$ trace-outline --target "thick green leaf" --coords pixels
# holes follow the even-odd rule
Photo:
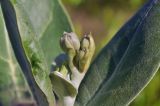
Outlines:
[[[16,14],[17,14],[20,31],[22,38],[22,40],[28,39],[32,39],[32,36],[36,37],[35,38],[35,40],[37,40],[40,46],[42,53],[43,51],[44,58],[47,63],[46,63],[50,69],[51,62],[52,63],[56,56],[63,52],[62,51],[59,45],[59,41],[64,31],[69,32],[73,31],[72,30],[71,25],[65,12],[62,5],[60,0],[17,0],[16,4],[14,4],[14,6],[16,10]]]
[[[47,101],[44,95],[40,89],[39,88],[35,80],[34,79],[33,74],[32,76],[31,66],[25,54],[20,37],[17,25],[16,19],[15,12],[12,5],[11,6],[11,2],[8,0],[3,1],[5,0],[1,1],[1,5],[4,18],[6,26],[8,33],[12,46],[13,49],[15,53],[15,55],[25,76],[32,91],[36,100],[37,100],[38,105],[48,105]]]
[[[78,96],[77,95],[75,106],[85,106],[83,105],[91,106],[121,106],[128,105],[136,96],[149,82],[158,69],[160,61],[160,54],[159,50],[160,42],[159,44],[160,38],[160,20],[159,22],[160,16],[160,0],[151,0],[122,28],[105,48],[101,52],[95,60],[87,73],[80,86]]]
[[[14,100],[14,102],[18,102],[22,100],[26,99],[24,94],[27,92],[28,92],[28,88],[25,82],[24,77],[23,77],[19,66],[14,56],[10,43],[5,26],[3,19],[2,13],[0,8],[0,11],[0,45],[0,79],[0,106],[11,106]]]
[[[18,19],[19,26],[22,39],[23,42],[28,41],[34,42],[34,50],[36,49],[36,55],[39,55],[40,60],[42,64],[41,64],[41,68],[45,71],[43,76],[39,69],[36,75],[35,74],[36,80],[43,91],[44,92],[49,92],[48,95],[52,96],[48,89],[49,88],[51,87],[51,85],[48,76],[51,68],[51,64],[56,56],[58,56],[61,51],[59,44],[59,40],[64,31],[68,31],[69,32],[71,31],[71,27],[67,17],[62,8],[62,6],[58,0],[32,0],[20,0],[13,6],[15,6]],[[49,86],[48,88],[44,88],[45,85],[41,83],[47,83],[46,87]],[[50,103],[54,100],[50,99]],[[45,78],[46,82],[43,82]],[[31,47],[32,45],[33,43],[31,43]],[[42,67],[43,64],[44,67]]]
[[[6,1],[2,1],[2,8],[4,11],[4,17],[6,21],[6,24],[11,42],[17,59],[30,86],[35,98],[37,101],[38,105],[42,106],[46,106],[48,105],[52,106],[55,104],[54,101],[54,95],[52,91],[52,86],[49,77],[49,73],[51,68],[51,64],[53,60],[61,51],[59,46],[59,42],[60,36],[65,31],[71,31],[71,27],[65,13],[64,12],[58,0],[23,0],[11,1],[14,6],[17,17],[18,25],[20,33],[19,33],[17,29],[16,17],[12,7],[8,2],[10,1],[6,0]]]

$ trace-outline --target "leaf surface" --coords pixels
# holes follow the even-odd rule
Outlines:
[[[73,31],[72,30],[72,26],[70,23],[70,21],[65,11],[61,2],[61,0],[17,0],[17,1],[14,5],[16,12],[19,26],[21,35],[22,36],[22,40],[28,39],[32,39],[33,35],[35,38],[35,39],[39,45],[44,56],[44,58],[47,63],[47,64],[49,68],[51,63],[52,63],[56,56],[63,52],[62,51],[59,45],[59,41],[64,31],[69,32]]]
[[[5,26],[3,18],[1,8],[0,11],[0,45],[0,76],[1,74],[0,81],[0,105],[3,106],[8,106],[12,104],[14,100],[16,102],[17,102],[27,98],[23,97],[25,96],[24,94],[28,92],[29,94],[29,90],[27,84],[26,84],[23,76],[22,75],[21,70],[13,54],[12,47],[11,47],[7,32]]]
[[[65,13],[59,0],[22,0],[12,1],[12,3],[8,0],[4,1],[2,0],[1,3],[4,17],[12,46],[16,57],[26,78],[31,89],[38,104],[38,105],[43,106],[54,106],[55,104],[54,99],[54,95],[52,91],[52,86],[49,78],[49,74],[53,60],[60,52],[61,54],[61,50],[59,46],[59,40],[61,35],[65,31],[71,31],[71,26]]]
[[[97,57],[91,66],[80,86],[78,96],[77,96],[75,105],[78,106],[121,106],[128,105],[138,94],[149,82],[157,71],[159,67],[160,59],[160,48],[159,50],[160,42],[159,44],[160,36],[159,38],[160,33],[159,29],[160,25],[159,19],[160,19],[159,13],[160,7],[160,0],[151,0],[142,7],[137,14],[126,23],[109,43],[101,52]]]

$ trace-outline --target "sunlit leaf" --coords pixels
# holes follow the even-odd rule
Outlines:
[[[0,106],[8,106],[12,104],[18,102],[28,98],[25,98],[25,93],[29,93],[28,88],[26,84],[23,76],[22,75],[21,70],[14,56],[10,43],[7,32],[5,28],[5,26],[2,14],[1,9],[0,10],[0,44],[0,78]]]
[[[54,58],[60,53],[61,53],[61,50],[59,46],[59,39],[61,35],[65,31],[71,31],[71,27],[67,17],[65,13],[62,8],[61,3],[57,0],[22,0],[12,1],[12,5],[11,4],[9,1],[10,0],[6,0],[1,2],[2,7],[7,29],[9,34],[10,40],[15,53],[17,59],[28,82],[36,100],[37,100],[38,105],[42,106],[46,106],[48,105],[52,106],[55,104],[54,99],[54,95],[52,91],[52,86],[49,77],[49,73],[51,68],[51,64]],[[18,24],[18,29],[16,19],[17,18]],[[14,10],[12,6],[13,4],[15,11]],[[17,17],[16,16],[15,15],[16,13]],[[19,27],[19,32],[18,30]]]

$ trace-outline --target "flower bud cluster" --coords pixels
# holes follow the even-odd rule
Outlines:
[[[72,60],[71,60],[74,65],[78,70],[80,72],[85,72],[87,71],[89,66],[95,50],[95,44],[93,38],[91,34],[84,36],[80,42],[76,34],[72,32],[70,33],[64,32],[63,36],[61,38],[60,43],[61,47],[64,51],[65,52],[70,56],[68,57],[72,57]],[[73,69],[71,68],[74,66],[72,65],[69,66],[73,66],[69,68]]]

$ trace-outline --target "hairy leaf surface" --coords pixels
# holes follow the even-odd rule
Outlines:
[[[80,86],[78,96],[77,96],[75,105],[78,106],[121,106],[128,105],[137,95],[149,82],[157,71],[159,67],[160,59],[160,48],[159,50],[160,42],[159,44],[160,38],[160,20],[159,22],[160,16],[160,0],[150,0],[143,8],[139,10],[139,11],[130,21],[125,24],[110,42],[101,52],[97,57],[91,66]]]

